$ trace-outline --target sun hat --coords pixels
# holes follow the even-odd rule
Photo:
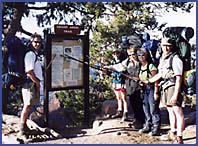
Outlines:
[[[174,44],[174,40],[169,38],[162,38],[161,43],[163,45],[172,46]]]

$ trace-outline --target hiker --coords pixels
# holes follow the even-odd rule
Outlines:
[[[176,51],[175,46],[175,41],[172,39],[166,38],[162,38],[161,44],[163,52],[158,68],[158,74],[157,74],[146,82],[148,83],[152,83],[160,79],[164,80],[162,86],[161,84],[162,92],[161,101],[166,107],[169,114],[170,130],[167,135],[164,136],[167,137],[167,138],[173,140],[173,143],[178,144],[183,144],[183,140],[182,135],[185,128],[184,116],[182,108],[182,102],[183,98],[180,91],[181,91],[182,78],[183,68],[183,63],[182,61],[177,54],[173,56],[172,67],[170,67],[170,63],[169,61],[171,57],[175,52]]]
[[[125,82],[125,78],[121,73],[117,72],[112,72],[113,77],[112,84],[113,89],[116,96],[118,106],[117,111],[117,113],[116,114],[111,116],[113,118],[121,118],[121,116],[123,121],[127,120],[128,106],[127,100],[126,97],[126,91]],[[121,58],[121,53],[119,49],[114,49],[112,53],[113,59],[111,63],[111,65],[117,64],[121,62],[122,61]],[[123,112],[122,110],[123,107]]]
[[[23,107],[20,118],[20,129],[19,136],[27,136],[29,130],[26,123],[29,115],[32,108],[35,104],[39,103],[40,97],[40,85],[42,80],[43,80],[41,63],[40,62],[37,58],[38,53],[41,47],[42,40],[41,36],[37,34],[33,34],[30,39],[30,50],[32,51],[28,51],[25,55],[24,61],[25,63],[25,72],[27,76],[27,79],[22,88]]]
[[[158,92],[153,92],[155,91],[153,90],[158,91],[158,82],[156,81],[155,83],[149,84],[141,84],[143,100],[143,108],[145,115],[145,120],[144,127],[138,131],[141,133],[149,133],[149,135],[154,136],[160,135],[159,134],[160,124],[160,120],[159,97]],[[139,75],[139,77],[140,81],[144,81],[147,80],[153,76],[157,73],[157,69],[155,66],[149,53],[145,48],[142,48],[137,51],[138,58],[141,64]]]
[[[138,74],[140,65],[138,59],[137,60],[137,55],[136,53],[139,48],[137,45],[130,45],[127,47],[127,51],[128,57],[120,63],[115,65],[108,66],[104,66],[104,68],[115,70],[120,72],[123,71],[127,71],[127,74],[130,76],[125,79],[126,87],[126,93],[127,99],[129,99],[131,107],[133,112],[134,124],[135,127],[133,128],[141,127],[144,121],[144,114],[142,106],[142,100],[140,97],[140,89],[138,81]],[[129,78],[132,77],[134,78]],[[139,126],[136,126],[137,125]]]

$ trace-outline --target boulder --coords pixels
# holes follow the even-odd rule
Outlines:
[[[103,102],[102,107],[102,115],[112,115],[116,113],[117,111],[117,100],[115,99],[111,99],[113,100],[107,100]]]

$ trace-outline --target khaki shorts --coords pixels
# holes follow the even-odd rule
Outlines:
[[[32,82],[28,82],[30,83],[26,83],[23,85],[22,92],[23,101],[24,105],[34,105],[38,104],[40,99],[39,100],[40,95],[39,95],[40,93],[36,91],[36,87],[34,83]]]
[[[181,107],[183,99],[183,95],[182,97],[181,93],[179,93],[178,98],[176,103],[171,103],[170,100],[173,95],[175,88],[175,86],[171,86],[169,87],[162,92],[162,96],[161,100],[162,104],[166,105],[167,106],[177,106]]]

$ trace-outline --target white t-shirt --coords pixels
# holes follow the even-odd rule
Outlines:
[[[27,72],[31,70],[33,70],[33,73],[34,71],[36,77],[41,81],[43,80],[42,67],[42,66],[39,60],[37,59],[36,58],[36,54],[35,56],[36,51],[35,53],[32,51],[30,51],[26,53],[24,61],[25,61],[25,72]]]

